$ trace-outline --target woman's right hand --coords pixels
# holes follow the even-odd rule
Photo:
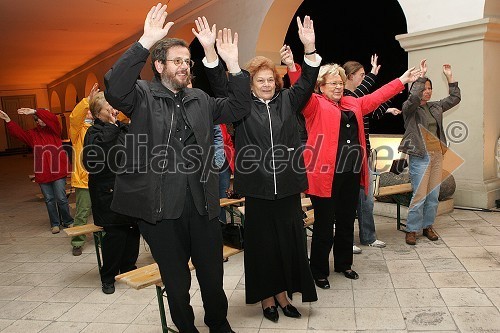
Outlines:
[[[283,45],[280,51],[281,58],[281,62],[286,65],[289,71],[296,71],[293,57],[293,53],[288,45]]]
[[[415,82],[420,76],[421,74],[421,70],[419,69],[415,69],[415,67],[411,67],[413,68],[410,68],[399,78],[403,85],[409,83]]]
[[[7,113],[3,112],[5,111],[0,110],[0,119],[3,119],[6,123],[7,121],[7,123],[11,121],[11,120]]]

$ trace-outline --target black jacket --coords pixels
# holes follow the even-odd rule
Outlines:
[[[314,88],[320,67],[312,67],[304,64],[302,76],[290,89],[279,90],[270,101],[264,102],[253,95],[252,111],[240,121],[235,123],[235,147],[236,151],[234,188],[236,192],[245,196],[271,200],[278,199],[294,194],[302,192],[308,188],[307,180],[302,153],[297,116],[310,98]],[[206,69],[212,89],[217,96],[225,95],[226,77],[216,70]]]
[[[120,213],[140,218],[150,223],[155,223],[160,220],[178,218],[182,212],[164,209],[168,199],[174,196],[185,195],[185,191],[175,170],[166,172],[179,159],[169,146],[172,132],[176,127],[176,120],[174,116],[174,100],[159,80],[155,78],[151,81],[137,80],[142,69],[149,55],[149,51],[137,42],[130,47],[105,76],[106,91],[104,96],[111,105],[131,118],[130,130],[125,143],[125,158],[121,173],[117,176],[112,209]],[[184,89],[182,102],[189,124],[193,131],[197,144],[201,147],[203,188],[209,219],[217,217],[220,212],[218,186],[218,173],[211,162],[214,158],[213,143],[213,124],[238,121],[249,112],[251,104],[248,73],[243,72],[238,75],[231,75],[229,81],[229,98],[213,98],[198,89]],[[222,65],[219,70],[223,71]]]
[[[119,122],[115,125],[110,123],[105,123],[98,119],[96,119],[93,126],[89,127],[84,139],[83,158],[83,164],[89,173],[89,189],[92,205],[92,210],[95,224],[103,227],[121,224],[131,224],[135,221],[127,216],[113,212],[110,207],[113,199],[115,179],[115,173],[118,169],[117,163],[119,163],[125,136],[128,131],[128,125]]]

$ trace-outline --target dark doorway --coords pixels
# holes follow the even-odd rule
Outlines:
[[[291,46],[296,62],[302,62],[303,47],[298,37],[296,19],[298,15],[302,20],[305,15],[309,15],[313,19],[316,36],[316,49],[323,59],[323,64],[332,62],[342,64],[350,60],[357,61],[364,65],[366,72],[371,69],[370,56],[375,53],[379,56],[379,62],[382,66],[378,76],[378,84],[384,84],[395,78],[399,77],[408,67],[407,54],[395,39],[395,35],[407,33],[406,18],[397,0],[366,1],[362,0],[341,1],[331,0],[305,0],[300,6],[291,21],[284,43]],[[370,122],[370,133],[377,133],[400,134],[404,132],[402,116],[385,115],[380,121],[374,120]],[[407,90],[393,99],[393,106],[400,109],[407,96]]]

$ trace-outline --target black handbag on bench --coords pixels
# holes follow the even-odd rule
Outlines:
[[[222,235],[223,240],[223,244],[230,247],[242,250],[244,247],[244,229],[243,225],[234,223],[230,223],[226,224],[221,223]]]

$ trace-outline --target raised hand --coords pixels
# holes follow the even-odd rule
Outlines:
[[[371,63],[372,67],[371,72],[373,74],[378,75],[378,73],[381,67],[382,66],[377,64],[378,60],[378,58],[377,54],[375,54],[371,56]]]
[[[17,110],[18,114],[25,115],[32,115],[36,113],[36,110],[31,108],[20,108]]]
[[[397,115],[401,114],[402,112],[402,111],[396,108],[391,107],[386,110],[386,113],[389,113],[396,116]]]
[[[281,62],[287,66],[289,70],[294,71],[295,71],[295,66],[294,61],[293,54],[289,46],[287,45],[283,45],[281,49],[280,48]]]
[[[11,120],[7,113],[3,112],[5,111],[0,110],[0,119],[2,119],[6,122],[10,122]]]
[[[155,43],[163,38],[167,35],[169,30],[174,23],[172,22],[165,23],[167,16],[168,15],[166,11],[167,5],[163,5],[159,2],[157,5],[152,7],[148,13],[145,20],[144,27],[144,32],[139,41],[139,42],[143,47],[148,49],[152,47]]]
[[[427,68],[426,59],[422,59],[420,63],[420,77],[425,77],[427,70]]]
[[[238,34],[234,32],[234,39],[232,34],[231,29],[224,28],[223,30],[219,30],[218,35],[216,41],[217,49],[220,56],[225,62],[230,73],[237,73],[241,71],[238,62]]]
[[[417,80],[420,75],[421,77],[421,69],[415,69],[415,67],[411,67],[413,68],[410,68],[399,78],[403,84],[411,83]]]
[[[88,101],[90,104],[90,102],[99,91],[99,88],[98,83],[94,83],[94,84],[91,89],[88,96]]]
[[[443,72],[447,79],[448,83],[452,83],[453,81],[453,76],[451,66],[450,64],[444,64],[443,67]]]
[[[313,22],[307,14],[304,18],[303,24],[298,16],[297,18],[298,32],[300,40],[304,46],[305,53],[311,52],[315,50],[315,35]]]
[[[216,25],[214,24],[211,29],[207,20],[205,16],[201,17],[203,18],[198,17],[195,21],[196,29],[192,28],[193,33],[199,41],[203,48],[207,47],[214,46],[216,41]]]
[[[214,24],[211,29],[205,16],[201,17],[203,18],[198,17],[195,21],[196,29],[192,28],[193,33],[199,41],[203,48],[208,62],[214,62],[217,58],[217,54],[215,50],[216,34],[216,25]]]

